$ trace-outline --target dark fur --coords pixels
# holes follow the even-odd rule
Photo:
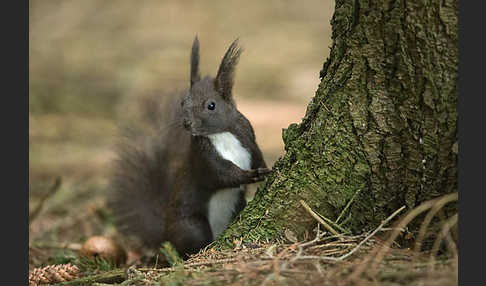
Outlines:
[[[152,100],[147,106],[148,110],[146,126],[140,129],[127,129],[124,138],[119,146],[109,203],[115,212],[119,229],[126,234],[138,236],[148,247],[159,247],[162,242],[170,241],[181,254],[194,253],[214,240],[208,220],[207,204],[212,195],[220,189],[252,183],[263,180],[263,175],[269,172],[264,161],[261,151],[256,143],[253,128],[247,119],[236,109],[232,95],[232,90],[235,66],[241,52],[236,41],[230,46],[223,59],[216,78],[206,77],[200,80],[199,71],[199,43],[196,36],[192,49],[191,56],[190,90],[171,101],[160,102]],[[206,135],[221,132],[231,132],[251,154],[251,170],[244,170],[219,155]],[[235,215],[245,207],[244,193],[241,192]],[[212,111],[207,109],[208,102],[214,102],[217,108]]]

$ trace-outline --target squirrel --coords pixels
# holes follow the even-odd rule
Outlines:
[[[233,86],[235,69],[242,51],[236,39],[228,48],[220,64],[216,77],[206,76],[201,78],[199,70],[199,41],[197,35],[193,42],[190,59],[190,88],[177,96],[174,100],[158,105],[155,101],[148,104],[150,111],[146,113],[150,128],[135,130],[128,129],[117,151],[113,177],[110,183],[110,194],[108,203],[114,213],[118,229],[124,234],[137,236],[148,248],[160,247],[162,242],[169,241],[183,257],[197,252],[215,240],[246,205],[245,194],[248,184],[262,181],[271,170],[267,167],[260,149],[256,142],[254,131],[248,119],[237,110],[233,96]]]

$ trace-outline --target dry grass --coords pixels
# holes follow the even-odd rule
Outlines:
[[[200,253],[193,257],[182,266],[176,266],[171,268],[155,269],[148,267],[137,268],[146,275],[146,282],[155,280],[176,281],[183,278],[180,285],[202,285],[206,284],[215,285],[381,285],[393,282],[397,285],[428,285],[432,282],[437,283],[437,279],[442,282],[436,285],[457,285],[457,270],[454,259],[442,259],[431,267],[427,262],[427,256],[423,254],[418,254],[409,250],[395,249],[390,250],[386,258],[373,268],[369,268],[357,278],[350,279],[350,275],[359,265],[367,265],[364,258],[375,250],[385,247],[379,239],[372,239],[363,244],[358,251],[348,258],[334,261],[326,258],[336,258],[344,256],[357,246],[365,238],[361,236],[344,236],[339,239],[323,238],[306,242],[302,242],[287,244],[267,244],[246,246],[238,246],[229,251],[217,252],[211,249]]]
[[[156,280],[177,281],[182,278],[181,285],[202,285],[206,283],[213,285],[458,285],[458,263],[457,246],[445,238],[457,221],[450,219],[444,222],[441,235],[437,236],[432,251],[423,251],[397,246],[396,238],[401,234],[406,234],[405,230],[407,225],[427,210],[432,217],[448,203],[456,203],[458,198],[457,192],[424,203],[406,214],[391,228],[383,228],[405,208],[403,207],[392,214],[373,231],[358,236],[333,235],[321,231],[317,224],[315,238],[308,241],[278,244],[244,244],[236,240],[234,250],[219,251],[209,248],[193,256],[185,263],[162,269],[138,268],[145,273],[146,282]],[[437,260],[435,245],[448,245]],[[414,244],[422,244],[421,240],[416,240]],[[422,224],[426,230],[428,225]]]
[[[425,253],[417,253],[408,249],[388,248],[381,239],[375,237],[368,240],[358,248],[357,252],[343,260],[325,259],[331,257],[336,258],[344,256],[357,247],[366,235],[358,236],[343,236],[338,238],[330,236],[316,238],[310,241],[278,244],[263,244],[241,245],[236,242],[234,249],[225,251],[205,250],[193,256],[186,262],[165,268],[155,267],[156,265],[139,265],[135,267],[125,268],[124,273],[129,273],[120,280],[126,280],[126,285],[151,285],[161,280],[163,285],[349,285],[457,285],[457,257],[443,257],[433,264],[429,264],[429,256]],[[371,267],[368,258],[375,252],[387,248],[388,254],[379,263]],[[364,264],[365,270],[357,277],[352,277],[357,269]],[[119,271],[115,269],[116,277],[120,276]],[[107,276],[111,276],[110,272],[106,272]]]
[[[249,244],[243,243],[239,240],[234,241],[234,249],[218,251],[209,246],[192,256],[187,261],[183,261],[167,247],[165,260],[162,253],[158,255],[156,261],[144,262],[138,259],[131,262],[131,266],[124,270],[104,271],[99,275],[91,276],[99,272],[84,273],[82,279],[92,279],[96,281],[114,279],[127,285],[152,285],[159,282],[163,285],[387,285],[458,285],[458,263],[457,246],[447,238],[457,222],[454,216],[444,222],[441,235],[437,236],[431,251],[413,247],[403,247],[398,244],[397,237],[408,240],[406,229],[407,225],[426,211],[433,215],[447,204],[457,202],[457,192],[426,202],[405,214],[391,227],[386,227],[393,218],[401,213],[405,207],[400,208],[373,230],[368,233],[352,236],[340,234],[336,235],[320,230],[319,219],[314,238],[301,241],[292,241],[281,243],[269,243]],[[50,247],[78,250],[80,245],[37,245],[31,247],[31,253],[41,253]],[[73,280],[70,285],[79,285],[81,280]],[[439,254],[437,245],[446,245]],[[164,267],[165,261],[171,261],[171,267]],[[415,240],[415,245],[423,242]]]

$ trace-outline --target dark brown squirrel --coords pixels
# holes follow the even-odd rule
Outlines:
[[[171,103],[150,106],[151,112],[147,116],[151,131],[129,130],[118,149],[114,175],[111,185],[111,194],[108,201],[116,216],[119,230],[128,235],[137,236],[145,245],[153,248],[160,247],[161,243],[168,241],[184,256],[197,252],[217,238],[234,218],[246,205],[245,196],[246,184],[262,181],[269,171],[255,139],[253,128],[247,118],[237,110],[232,93],[235,68],[242,50],[238,45],[238,38],[230,45],[223,58],[215,78],[208,76],[201,78],[199,70],[199,42],[196,35],[192,47],[190,69],[190,89],[181,94]]]

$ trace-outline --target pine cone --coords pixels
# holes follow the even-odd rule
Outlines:
[[[78,267],[69,263],[67,264],[54,265],[50,265],[40,268],[36,268],[29,273],[29,286],[37,286],[43,284],[47,284],[64,282],[72,280],[78,277],[79,271]]]

